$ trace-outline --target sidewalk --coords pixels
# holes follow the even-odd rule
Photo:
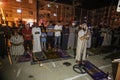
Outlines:
[[[38,67],[40,66],[38,64],[32,65],[29,63],[31,62],[19,63],[11,65],[9,63],[7,58],[4,60],[2,60],[3,66],[2,70],[1,68],[0,70],[1,74],[3,78],[4,79],[0,79],[1,80],[92,80],[92,79],[87,73],[85,74],[79,74],[75,72],[74,72],[72,68],[75,63],[75,60],[73,59],[64,60],[53,62],[44,63],[42,67]],[[105,72],[109,72],[110,75],[109,75],[112,79],[112,72],[111,61],[110,59],[104,60],[103,59],[105,55],[106,57],[106,54],[102,54],[104,55],[96,55],[90,56],[89,55],[88,60],[100,68]],[[73,65],[70,66],[66,66],[62,64],[65,62],[69,62]],[[73,53],[73,51],[69,51],[71,50],[67,51],[70,52],[71,56]],[[0,60],[1,62],[1,58]]]

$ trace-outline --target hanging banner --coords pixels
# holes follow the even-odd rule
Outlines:
[[[118,1],[117,12],[120,12],[120,0]]]

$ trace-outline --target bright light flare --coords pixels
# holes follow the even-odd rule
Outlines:
[[[1,5],[4,3],[0,2],[0,6]]]

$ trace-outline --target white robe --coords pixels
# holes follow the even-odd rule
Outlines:
[[[90,30],[88,30],[90,34],[89,35],[89,39],[87,41],[87,48],[90,48],[91,46],[91,34]]]
[[[33,41],[33,53],[36,52],[41,52],[42,51],[41,47],[40,38],[41,34],[41,30],[38,26],[37,28],[35,27],[33,28],[32,29]],[[39,32],[39,34],[35,34],[35,32]]]
[[[76,50],[76,58],[74,58],[78,61],[80,61],[81,60],[81,56],[82,56],[82,60],[86,60],[85,59],[86,55],[86,44],[87,40],[81,40],[80,37],[84,36],[85,32],[82,30],[81,29],[78,33],[77,47]],[[83,57],[82,55],[83,53]]]
[[[110,34],[112,34],[111,30],[107,29],[106,30],[106,34],[104,35],[104,39],[102,45],[103,46],[110,46],[111,45],[112,35]]]

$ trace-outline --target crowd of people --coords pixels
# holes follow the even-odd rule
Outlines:
[[[75,58],[77,63],[79,63],[81,58],[81,54],[83,54],[83,60],[85,60],[86,53],[86,49],[88,48],[102,46],[109,46],[113,44],[116,45],[120,45],[120,28],[112,30],[111,27],[104,24],[96,25],[98,26],[89,25],[86,23],[81,24],[71,23],[66,23],[64,24],[60,21],[58,21],[55,25],[51,20],[45,27],[43,23],[40,27],[36,24],[35,24],[32,26],[29,25],[31,24],[19,25],[19,27],[16,27],[14,23],[12,27],[10,27],[6,24],[7,25],[0,25],[0,54],[3,59],[9,50],[10,52],[10,54],[15,56],[16,57],[25,53],[23,52],[29,51],[34,53],[44,51],[42,50],[55,49],[60,49],[64,50],[71,49],[76,49],[76,54]],[[10,43],[10,44],[7,43],[11,42]]]

